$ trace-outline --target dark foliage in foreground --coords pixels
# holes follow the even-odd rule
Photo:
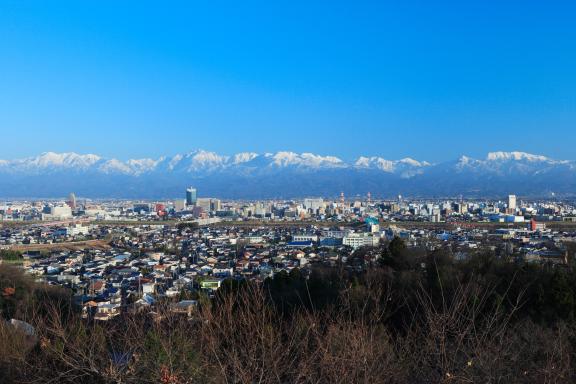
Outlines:
[[[66,293],[60,290],[37,285],[11,268],[0,268],[0,310],[5,318],[17,317],[34,325],[38,333],[37,343],[14,331],[9,325],[0,324],[0,382],[109,383],[438,383],[537,383],[574,382],[576,375],[573,360],[576,349],[576,273],[568,267],[517,265],[500,260],[491,254],[480,254],[465,262],[453,262],[449,253],[441,250],[426,254],[413,253],[397,240],[384,249],[378,262],[359,273],[345,267],[315,269],[309,277],[297,270],[280,274],[261,285],[245,282],[228,282],[211,302],[204,302],[193,321],[171,313],[167,308],[158,308],[155,314],[127,314],[106,324],[84,322],[74,310]],[[367,264],[362,250],[354,255],[360,264]]]

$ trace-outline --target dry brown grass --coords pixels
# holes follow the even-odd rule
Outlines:
[[[20,245],[10,246],[9,248],[10,250],[23,252],[30,251],[73,251],[87,249],[93,249],[106,250],[112,248],[108,242],[108,241],[99,239],[99,240],[74,241],[68,242],[57,243],[49,244],[40,244]]]
[[[368,279],[367,288],[361,295],[352,286],[341,293],[341,306],[319,310],[300,310],[287,314],[278,311],[260,287],[251,286],[238,290],[202,307],[193,320],[171,313],[168,306],[157,308],[157,317],[144,313],[125,315],[109,323],[87,323],[75,313],[62,310],[62,303],[56,303],[41,311],[30,313],[27,320],[34,324],[38,332],[39,344],[32,350],[24,348],[22,336],[0,324],[0,365],[3,369],[2,383],[156,383],[173,384],[196,383],[260,383],[264,384],[303,383],[319,384],[370,383],[557,383],[574,382],[575,374],[572,363],[574,330],[566,326],[546,328],[527,321],[512,323],[513,311],[503,311],[489,302],[490,294],[473,283],[460,286],[438,306],[425,290],[419,288],[416,302],[412,304],[412,318],[406,320],[407,328],[400,332],[387,326],[388,302],[388,287],[375,279]]]

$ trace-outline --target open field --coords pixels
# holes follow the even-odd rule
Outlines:
[[[41,244],[19,245],[12,246],[7,249],[23,252],[30,251],[56,250],[71,251],[80,250],[89,248],[94,249],[101,249],[103,250],[110,249],[110,246],[106,240],[89,240],[85,241],[67,242],[49,244]]]
[[[0,259],[0,264],[7,265],[19,266],[23,265],[23,261],[22,259],[14,260],[8,260]]]
[[[27,226],[36,225],[40,225],[43,223],[40,221],[0,221],[0,228],[9,228]]]

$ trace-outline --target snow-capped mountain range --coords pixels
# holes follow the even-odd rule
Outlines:
[[[465,156],[455,161],[436,164],[412,159],[389,160],[382,157],[360,157],[353,161],[346,161],[334,156],[323,156],[310,153],[281,152],[260,154],[248,152],[228,156],[201,150],[169,157],[134,159],[124,161],[106,158],[93,154],[59,153],[47,152],[35,157],[11,160],[0,160],[0,197],[51,197],[62,196],[72,191],[87,197],[149,198],[180,197],[186,186],[195,185],[203,195],[220,196],[226,198],[253,198],[298,197],[314,195],[334,196],[343,191],[348,194],[364,194],[369,191],[375,196],[393,196],[399,193],[414,196],[482,195],[486,196],[510,193],[544,196],[552,192],[569,195],[576,192],[576,161],[558,160],[522,152],[491,152],[483,159],[475,159]]]
[[[170,157],[132,159],[125,161],[114,159],[106,159],[94,154],[61,153],[47,152],[35,157],[13,160],[0,160],[0,172],[11,173],[40,173],[66,170],[73,171],[95,171],[107,174],[120,174],[136,176],[157,171],[175,172],[180,171],[195,174],[201,174],[238,168],[258,168],[279,169],[292,167],[312,170],[344,168],[373,169],[378,169],[385,172],[393,173],[399,170],[409,171],[430,166],[429,162],[421,162],[408,158],[396,161],[392,161],[377,157],[361,157],[353,163],[347,163],[337,157],[316,155],[311,153],[305,153],[283,152],[260,154],[249,152],[239,153],[232,156],[225,156],[203,150],[199,150],[184,154],[180,154]]]

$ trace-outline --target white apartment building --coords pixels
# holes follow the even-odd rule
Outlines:
[[[314,235],[294,235],[292,239],[292,241],[297,242],[307,242],[309,241],[314,242],[318,242],[318,236]]]
[[[355,249],[360,247],[367,246],[374,247],[379,245],[380,241],[380,237],[376,236],[371,233],[351,233],[343,238],[343,245],[351,247]]]

